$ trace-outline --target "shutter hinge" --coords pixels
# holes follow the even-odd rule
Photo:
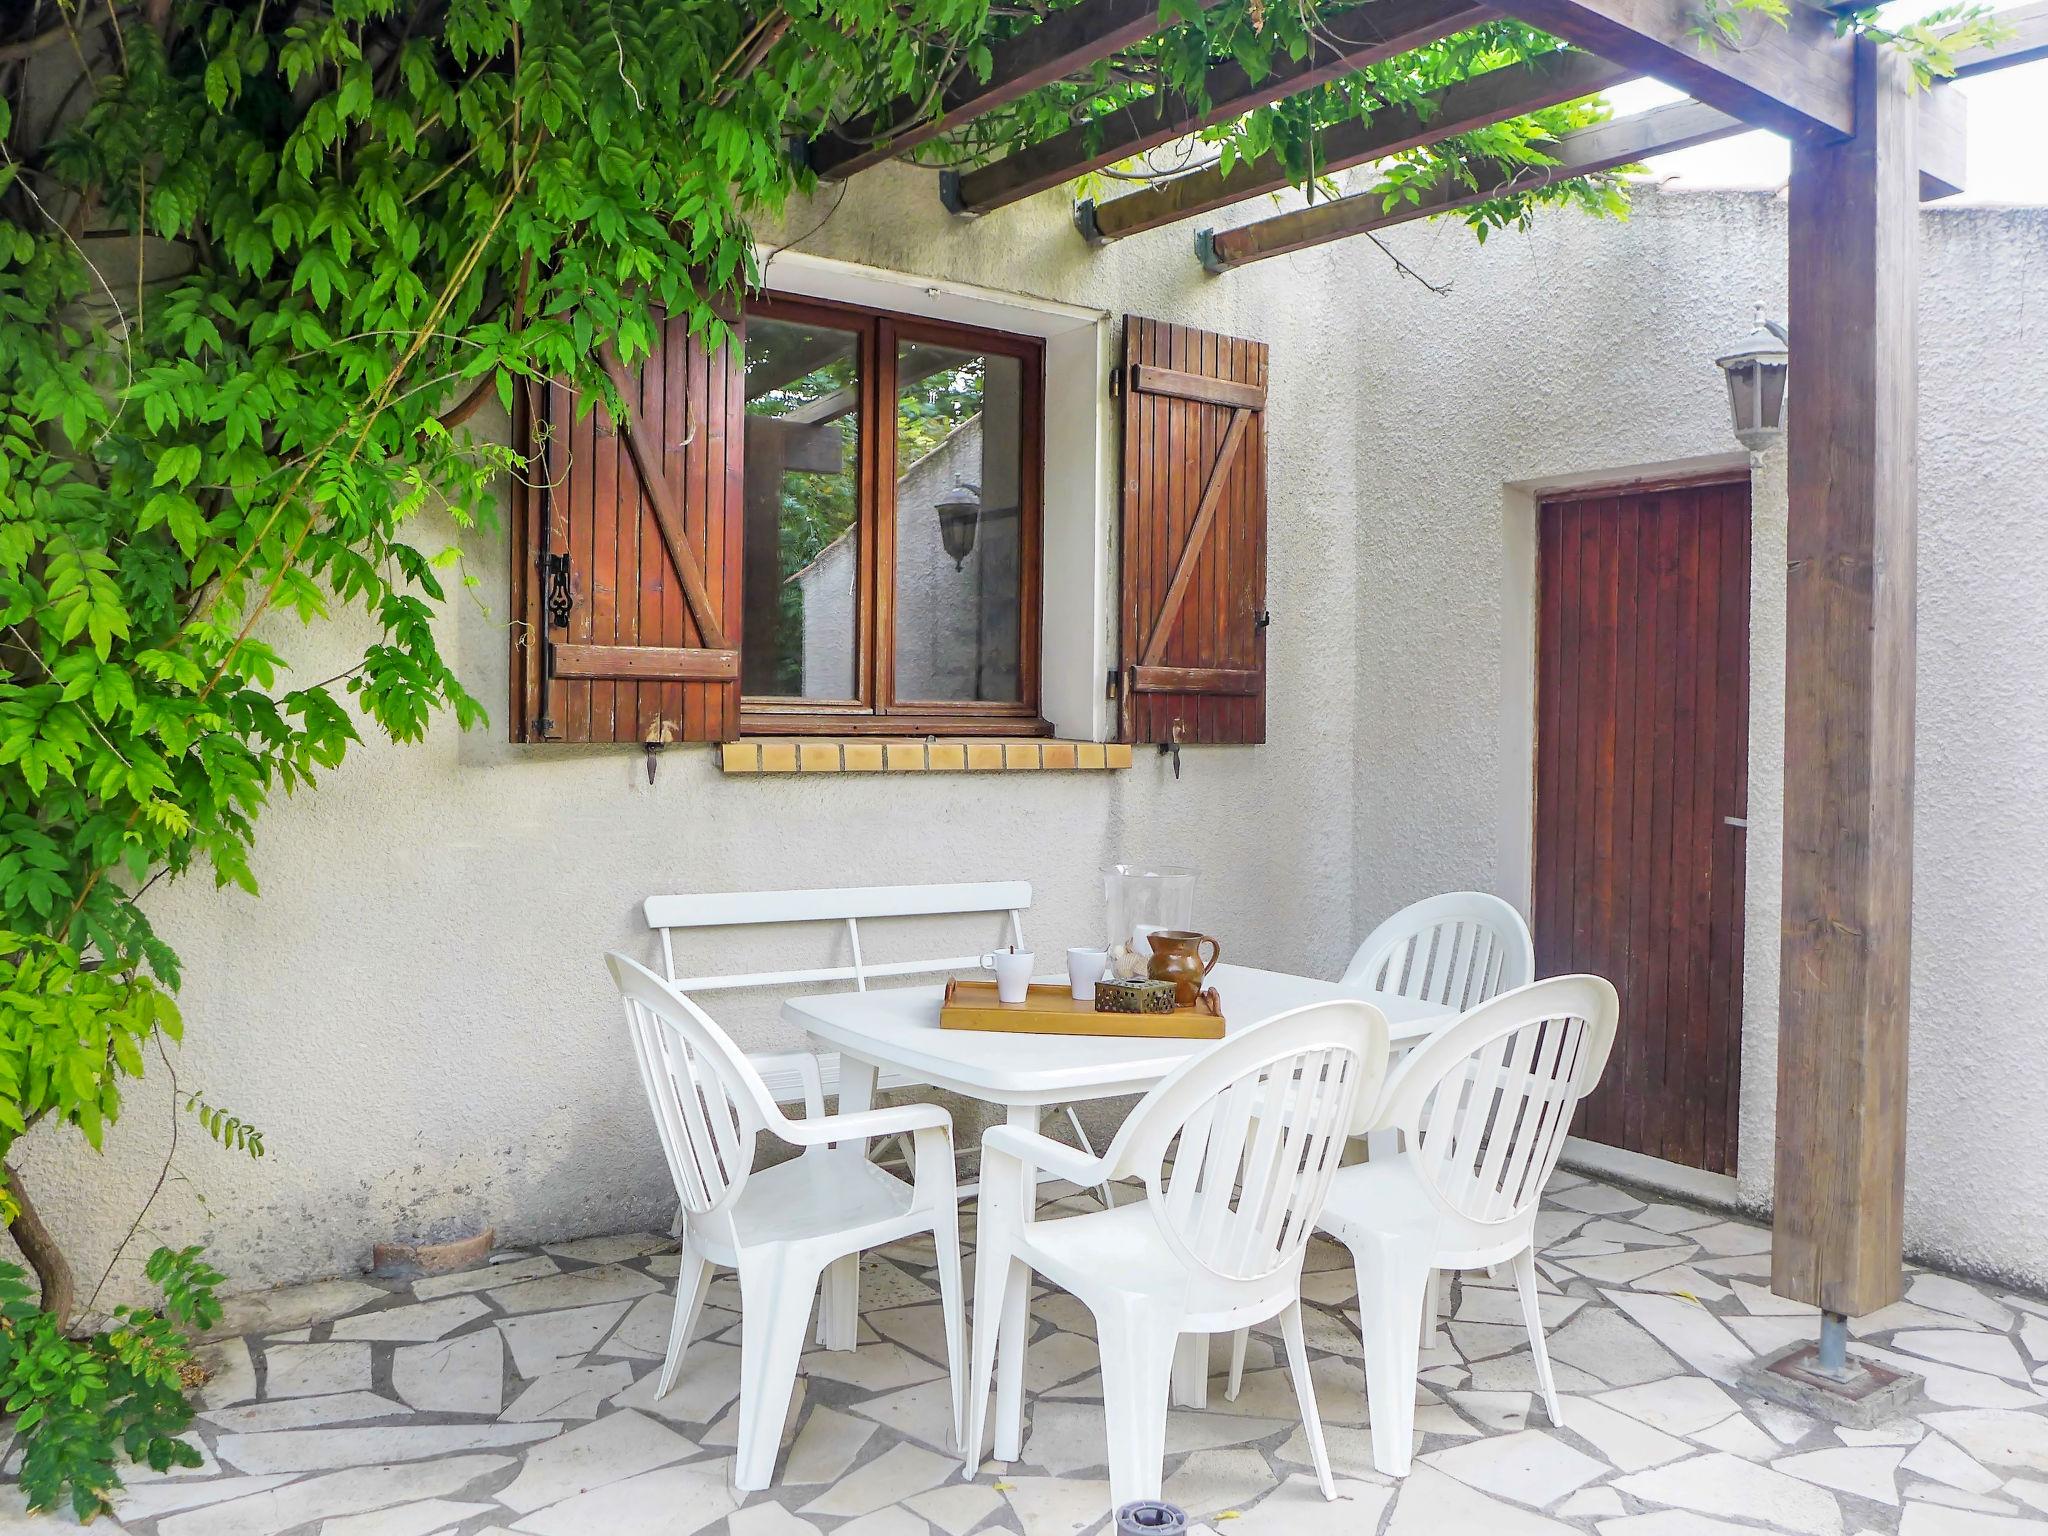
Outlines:
[[[1113,400],[1121,397],[1123,389],[1123,383],[1124,369],[1120,366],[1112,368],[1108,377],[1108,396]]]
[[[1106,680],[1105,697],[1109,700],[1114,701],[1118,699],[1120,692],[1120,674],[1117,669],[1112,668],[1107,671]]]

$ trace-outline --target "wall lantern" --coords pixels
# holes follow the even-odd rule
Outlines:
[[[934,503],[945,553],[955,559],[956,571],[963,568],[965,558],[973,551],[981,508],[979,488],[961,483]]]
[[[1726,376],[1736,438],[1753,453],[1762,453],[1783,434],[1790,338],[1783,323],[1766,320],[1759,304],[1752,332],[1735,348],[1715,359]]]

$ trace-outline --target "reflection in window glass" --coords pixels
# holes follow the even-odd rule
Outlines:
[[[852,331],[756,316],[749,319],[745,341],[746,417],[742,688],[746,695],[849,701],[856,695],[856,582],[859,559],[858,442],[859,420],[858,335]]]
[[[1018,358],[901,340],[896,358],[895,633],[895,697],[915,701],[1017,701],[1020,697],[1021,606],[1022,365]]]

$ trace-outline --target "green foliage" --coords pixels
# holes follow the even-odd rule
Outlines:
[[[254,1159],[260,1159],[265,1155],[264,1136],[260,1129],[223,1109],[206,1101],[200,1092],[187,1095],[184,1105],[186,1112],[194,1114],[210,1137],[225,1149],[242,1152]]]
[[[1171,30],[1096,66],[1087,80],[1062,82],[1035,93],[922,152],[930,161],[981,162],[1005,152],[1016,140],[1049,137],[1084,117],[1092,123],[1114,122],[1117,109],[1161,89],[1196,104],[1207,104],[1206,75],[1219,64],[1236,63],[1256,83],[1286,60],[1302,60],[1317,43],[1340,49],[1375,34],[1374,0],[1306,6],[1219,5],[1206,9],[1169,0],[1162,13],[1180,20]],[[1466,77],[1560,49],[1559,41],[1521,22],[1494,20],[1203,130],[1194,136],[1195,154],[1214,157],[1226,171],[1239,160],[1273,154],[1297,185],[1309,186],[1324,176],[1320,147],[1326,130],[1354,120],[1367,122],[1391,105],[1415,106],[1427,114],[1439,92]],[[1545,110],[1398,156],[1381,168],[1389,173],[1377,192],[1398,200],[1418,195],[1447,176],[1470,181],[1469,155],[1510,170],[1548,162],[1531,145],[1607,115],[1596,99]],[[1569,202],[1605,215],[1626,212],[1623,184],[1611,174],[1511,191],[1464,215],[1482,239],[1488,229],[1525,222],[1536,207]],[[1190,167],[1156,158],[1108,175],[1147,179]]]
[[[1877,5],[1856,7],[1836,14],[1837,33],[1853,31],[1873,37],[1901,52],[1910,62],[1916,87],[1924,89],[1936,81],[1954,76],[1957,55],[1976,48],[1997,46],[2015,35],[2015,28],[2000,19],[1993,7],[1981,4],[1961,3],[1943,6],[1905,25],[1887,26]]]
[[[1909,23],[1896,26],[1885,24],[1881,5],[1873,4],[1846,7],[1833,14],[1837,35],[1855,34],[1869,37],[1898,51],[1910,64],[1916,90],[1953,76],[1957,55],[1978,47],[1996,46],[2015,34],[2011,25],[1999,20],[1993,6],[1974,3],[1955,3],[1938,8]],[[1784,26],[1790,14],[1786,0],[1700,0],[1687,32],[1705,51],[1715,51],[1722,43],[1737,44],[1741,42],[1743,17],[1754,14]]]
[[[12,1416],[22,1452],[20,1481],[30,1509],[53,1507],[68,1494],[80,1521],[110,1510],[110,1495],[123,1485],[116,1464],[121,1457],[159,1471],[201,1465],[199,1450],[177,1438],[193,1418],[184,1391],[199,1375],[187,1331],[206,1329],[221,1317],[214,1289],[223,1279],[192,1249],[158,1248],[147,1262],[146,1273],[165,1298],[161,1309],[118,1307],[111,1327],[85,1338],[68,1338],[36,1303],[22,1268],[0,1261],[0,1405]]]
[[[0,762],[0,1150],[44,1118],[74,1126],[96,1146],[154,1029],[176,1035],[177,964],[136,899],[154,880],[207,866],[218,883],[256,889],[250,854],[257,816],[271,796],[311,787],[355,745],[364,722],[399,743],[418,740],[444,711],[466,728],[486,719],[442,653],[433,620],[460,576],[459,552],[419,542],[422,513],[438,509],[466,531],[488,521],[495,488],[524,462],[463,425],[476,392],[509,408],[532,379],[566,377],[588,405],[612,397],[598,341],[608,339],[631,365],[653,342],[652,304],[714,337],[725,325],[717,298],[750,276],[750,217],[777,208],[801,180],[781,148],[785,133],[904,89],[930,47],[976,34],[986,0],[867,1],[756,19],[722,0],[466,0],[452,7],[378,0],[299,6],[176,0],[161,31],[131,12],[83,33],[85,78],[19,117],[18,65],[0,73]],[[364,639],[334,677],[300,677],[286,660],[293,629],[330,623]],[[56,0],[42,0],[0,29],[32,37],[60,19]],[[261,1145],[235,1117],[201,1113],[210,1136],[249,1151]],[[144,288],[137,267],[169,252],[185,270]],[[42,57],[76,77],[80,61],[67,46]]]

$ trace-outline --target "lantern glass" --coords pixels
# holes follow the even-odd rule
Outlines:
[[[957,487],[954,492],[934,503],[934,511],[938,519],[942,544],[946,554],[955,560],[956,571],[963,569],[965,558],[973,552],[981,509],[979,497],[965,487]]]
[[[1753,452],[1763,452],[1783,431],[1789,355],[1782,328],[1766,323],[1760,307],[1752,333],[1738,346],[1715,360],[1726,376],[1732,424],[1737,439]]]

